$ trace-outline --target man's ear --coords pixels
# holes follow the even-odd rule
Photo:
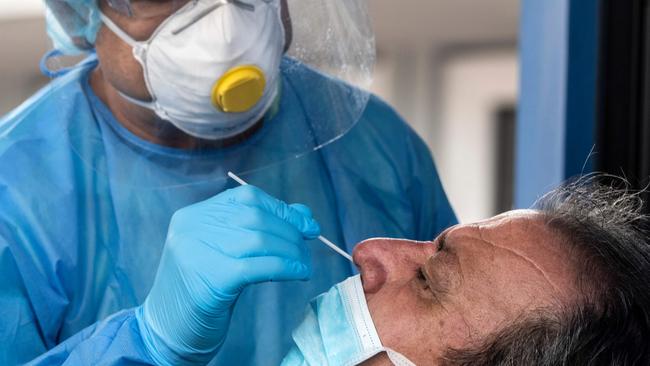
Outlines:
[[[281,0],[281,19],[284,27],[285,33],[285,41],[284,52],[286,53],[289,49],[291,45],[293,37],[293,33],[292,24],[289,7],[287,1],[288,0]]]

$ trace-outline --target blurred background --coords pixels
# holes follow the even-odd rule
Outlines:
[[[369,5],[377,36],[378,58],[374,87],[377,94],[389,101],[416,130],[431,148],[447,193],[461,221],[474,221],[511,208],[513,204],[515,133],[515,120],[518,91],[518,66],[519,0],[495,0],[487,1],[465,0],[370,0]]]
[[[520,8],[519,0],[492,0],[488,2],[472,0],[368,0],[369,7],[377,36],[378,60],[373,91],[394,106],[428,144],[432,151],[445,187],[461,221],[470,221],[487,217],[512,207],[513,199],[519,66],[518,43]],[[50,47],[45,31],[41,0],[6,1],[0,12],[0,49],[4,50],[0,70],[0,115],[7,113],[49,81],[40,74],[38,66],[41,57]]]

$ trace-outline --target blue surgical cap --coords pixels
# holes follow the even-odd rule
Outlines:
[[[54,47],[63,53],[71,55],[76,54],[93,49],[97,32],[101,25],[100,13],[98,7],[97,0],[45,0],[46,6],[46,22],[48,35],[54,43]]]

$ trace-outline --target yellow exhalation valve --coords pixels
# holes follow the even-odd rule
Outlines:
[[[251,109],[262,99],[266,84],[264,72],[259,67],[252,65],[245,65],[233,68],[224,74],[214,85],[212,91],[212,103],[223,112],[232,113],[238,113],[245,112]]]

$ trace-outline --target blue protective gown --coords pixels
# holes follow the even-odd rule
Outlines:
[[[122,127],[89,87],[88,76],[97,63],[92,59],[53,82],[0,122],[0,365],[8,365],[30,361],[39,365],[119,365],[152,363],[140,339],[133,308],[142,303],[153,282],[171,215],[178,209],[210,197],[236,185],[218,169],[221,161],[244,165],[254,157],[237,155],[237,149],[225,149],[220,154],[192,157],[191,152],[158,146],[141,140]],[[360,121],[346,136],[320,150],[246,175],[247,180],[284,201],[309,204],[323,229],[323,234],[351,252],[355,244],[368,237],[384,236],[428,240],[456,221],[425,145],[387,105],[372,96]],[[353,273],[352,265],[318,242],[310,242],[313,260],[313,279],[307,282],[267,283],[246,288],[236,304],[228,336],[213,365],[277,365],[291,346],[291,331],[301,320],[304,308],[310,299]],[[306,117],[299,107],[306,92],[317,93],[306,80],[323,76],[306,70],[300,85],[288,79],[284,71],[279,109],[272,121],[296,125],[295,139],[301,139],[300,127]],[[179,159],[197,159],[196,170],[178,164]],[[210,164],[211,179],[200,166]],[[147,172],[129,179],[136,171]]]

